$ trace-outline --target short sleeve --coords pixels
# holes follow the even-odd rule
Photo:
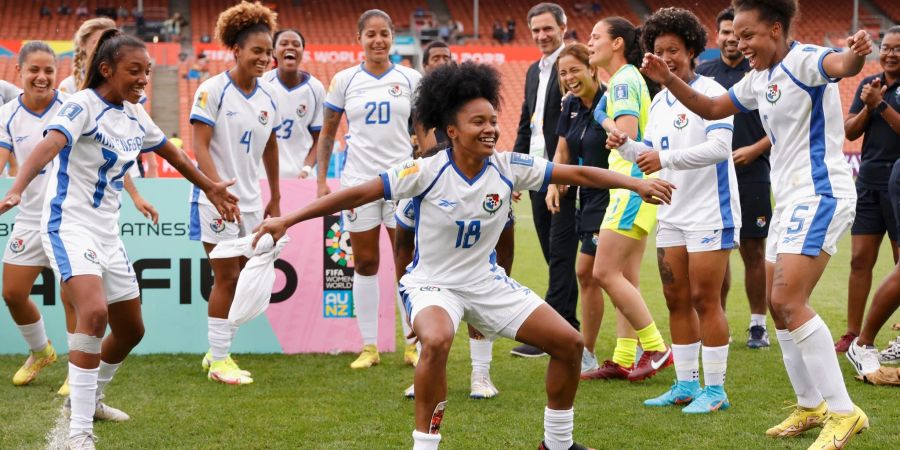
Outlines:
[[[849,113],[853,114],[857,114],[861,112],[865,105],[860,97],[863,86],[872,81],[871,79],[867,78],[861,80],[857,88],[853,97],[851,105],[849,109]]]
[[[427,163],[436,159],[433,157],[427,160],[419,159],[407,161],[390,169],[380,174],[384,189],[384,200],[394,200],[414,197],[422,192],[425,188],[424,184],[426,178],[423,173]]]
[[[190,115],[190,123],[201,122],[214,128],[219,108],[222,95],[221,89],[214,85],[218,78],[211,78],[200,85],[195,95]]]
[[[0,111],[0,149],[4,149],[10,152],[13,152],[13,142],[11,134],[10,136],[10,131],[7,125],[10,120],[8,110],[8,108],[2,108]]]
[[[639,82],[632,76],[627,76],[616,80],[616,83],[611,86],[608,94],[608,102],[611,102],[612,110],[611,118],[614,120],[624,115],[631,115],[636,117],[640,117],[641,105],[640,107],[641,95],[641,90]]]
[[[321,82],[314,78],[310,83],[310,87],[314,100],[314,104],[312,105],[313,111],[313,116],[308,128],[311,132],[320,131],[323,126],[324,106],[325,90]]]
[[[85,103],[79,101],[79,96],[73,96],[61,106],[56,115],[51,120],[44,132],[44,136],[49,130],[56,130],[64,134],[67,140],[68,145],[73,145],[76,139],[86,132],[90,131],[90,114]]]
[[[345,76],[346,72],[340,72],[333,77],[324,100],[324,107],[340,113],[344,112],[345,102]]]
[[[798,54],[795,57],[787,59],[783,62],[787,69],[796,80],[807,86],[817,86],[837,82],[841,79],[829,77],[823,66],[824,60],[828,54],[837,52],[837,50],[827,47],[822,47],[814,45],[803,45],[802,48],[793,50]]]
[[[150,117],[144,108],[140,105],[136,105],[135,108],[137,118],[145,133],[141,151],[143,153],[156,151],[166,143],[167,139],[164,133],[155,123]]]
[[[552,173],[553,163],[543,158],[533,156],[526,154],[511,152],[498,153],[498,158],[507,158],[509,170],[512,176],[513,190],[518,191],[522,190],[545,191],[549,184]]]
[[[732,102],[740,111],[746,113],[758,109],[757,96],[753,84],[753,73],[749,73],[728,90],[728,95]]]
[[[403,199],[398,202],[395,215],[396,221],[399,226],[407,230],[414,230],[416,225],[415,204],[411,199]]]

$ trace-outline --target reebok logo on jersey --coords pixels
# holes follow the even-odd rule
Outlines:
[[[682,113],[681,114],[677,114],[677,115],[673,123],[674,127],[677,129],[682,129],[687,126],[688,122],[688,118],[686,114]]]
[[[534,163],[534,158],[530,155],[522,153],[512,153],[510,163],[514,164],[531,167]]]
[[[701,239],[701,243],[704,244],[710,244],[716,242],[718,239],[718,232],[715,233],[715,234],[707,236]]]
[[[302,118],[303,117],[307,114],[307,106],[304,104],[300,104],[297,109],[296,112],[298,116]]]
[[[259,116],[259,121],[262,125],[266,125],[268,122],[268,112],[264,110],[261,110]]]
[[[95,264],[99,264],[99,262],[97,258],[97,255],[95,251],[91,249],[87,249],[84,254],[85,259]]]
[[[765,95],[768,102],[774,105],[781,97],[781,92],[777,84],[771,84],[767,86]]]
[[[237,112],[235,111],[227,111],[226,114],[227,117],[232,117],[240,113]]]
[[[10,240],[9,245],[10,250],[14,253],[21,253],[25,248],[23,239],[19,238],[14,238]]]
[[[29,137],[27,136],[19,136],[15,138],[15,143],[18,144],[27,139]]]
[[[440,200],[439,201],[438,206],[441,207],[450,209],[456,206],[458,202],[454,202],[446,199],[442,199]]]
[[[211,230],[217,234],[225,230],[225,224],[223,219],[219,218],[212,220],[209,225]]]
[[[84,109],[79,105],[74,103],[67,103],[59,110],[58,116],[68,118],[70,121],[75,119]]]
[[[628,87],[626,84],[618,84],[614,86],[614,100],[626,100],[629,98]]]
[[[496,194],[487,194],[483,202],[483,209],[493,215],[500,208],[502,204],[502,200],[500,197],[500,195],[495,193]]]

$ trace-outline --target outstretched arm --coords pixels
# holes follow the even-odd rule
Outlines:
[[[212,180],[192,163],[183,150],[177,148],[171,142],[167,141],[159,148],[154,151],[164,159],[190,182],[203,190],[207,197],[217,210],[224,220],[233,222],[239,219],[238,198],[227,191],[227,187],[234,184],[236,180],[220,181]],[[206,125],[201,125],[210,130]]]
[[[871,38],[868,32],[864,30],[860,30],[846,40],[849,51],[837,53],[838,52],[830,53],[823,58],[822,64],[825,74],[832,78],[845,78],[857,75],[862,69],[865,63],[866,56],[872,52],[873,48]]]
[[[46,165],[56,157],[59,153],[68,143],[66,136],[60,131],[52,129],[47,132],[45,137],[37,144],[29,157],[21,166],[18,174],[13,184],[0,204],[0,214],[4,213],[18,204],[21,200],[21,194]]]
[[[598,188],[619,188],[631,190],[641,195],[644,201],[655,204],[669,203],[671,199],[671,193],[674,188],[668,181],[657,179],[640,179],[620,174],[609,170],[586,166],[579,166],[560,164],[555,164],[550,179],[551,183],[575,185]]]
[[[671,72],[665,62],[659,57],[650,53],[645,53],[641,70],[647,77],[667,88],[686,107],[706,120],[718,120],[736,114],[739,110],[727,95],[723,95],[716,97],[709,97],[695,90]]]

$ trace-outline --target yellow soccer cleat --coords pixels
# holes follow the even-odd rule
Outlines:
[[[234,385],[244,385],[253,383],[253,379],[243,373],[240,369],[236,368],[228,363],[227,360],[212,361],[208,374],[208,379],[225,384]]]
[[[858,407],[854,405],[853,412],[846,414],[841,414],[833,412],[829,413],[825,421],[824,426],[817,439],[809,448],[809,450],[834,450],[844,448],[851,438],[869,427],[869,423],[867,415]]]
[[[252,375],[250,371],[244,370],[239,368],[235,360],[228,354],[225,361],[234,368],[238,369],[244,376],[251,377]],[[211,351],[208,351],[205,355],[201,363],[203,370],[208,372],[210,368],[212,362],[212,358]]]
[[[376,345],[372,344],[368,344],[364,346],[358,358],[349,365],[353,369],[365,369],[380,363],[380,357]]]
[[[766,435],[770,437],[791,437],[796,436],[810,429],[821,426],[825,421],[827,414],[827,404],[823,401],[816,407],[811,409],[794,405],[794,409],[789,416],[780,423],[766,431]]]
[[[35,379],[43,368],[51,364],[57,360],[57,354],[49,340],[44,349],[38,352],[30,352],[29,357],[20,369],[15,374],[13,378],[13,384],[17,386],[27,385]]]
[[[66,397],[70,395],[70,387],[68,381],[68,376],[57,392],[58,395]]]
[[[416,367],[419,359],[419,357],[416,346],[415,344],[407,344],[404,351],[404,363],[413,367]]]

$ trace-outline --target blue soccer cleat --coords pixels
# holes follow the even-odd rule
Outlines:
[[[723,387],[721,386],[707,386],[702,391],[699,396],[694,399],[688,406],[682,409],[682,412],[690,414],[704,414],[720,410],[724,410],[731,407]]]
[[[702,391],[698,381],[676,381],[667,392],[657,397],[644,401],[644,406],[667,406],[688,404],[701,395]]]

